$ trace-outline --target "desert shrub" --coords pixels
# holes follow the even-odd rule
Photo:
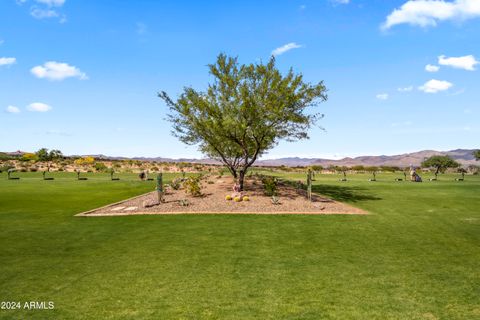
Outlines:
[[[156,166],[154,166],[149,169],[154,172],[158,172],[159,170],[160,169]]]
[[[106,165],[104,163],[100,162],[96,162],[94,166],[94,167],[97,172],[104,172],[108,169]]]
[[[38,170],[38,168],[36,167],[30,167],[30,172],[37,172]]]
[[[183,187],[185,188],[185,192],[195,197],[200,196],[201,196],[201,188],[200,177],[188,177],[183,183]]]
[[[22,169],[21,167],[19,171],[22,172],[28,172],[27,168],[26,167],[22,167]]]
[[[170,186],[175,190],[179,190],[181,186],[182,180],[181,178],[176,178],[171,181]]]
[[[243,196],[242,200],[245,201],[249,201],[250,200],[248,196]]]
[[[182,206],[189,206],[190,203],[189,203],[188,199],[181,199],[180,201],[179,199],[179,204]]]
[[[275,177],[267,176],[262,179],[262,181],[265,195],[270,196],[275,196],[277,193],[277,180]]]
[[[208,184],[214,184],[214,181],[208,180],[210,181],[207,181]]]
[[[61,167],[60,168],[59,167],[57,171],[62,172],[65,170],[63,169],[65,168]]]
[[[238,196],[237,195],[234,199],[235,202],[241,202],[242,200],[242,198]]]
[[[2,172],[6,172],[10,169],[14,168],[14,166],[7,164],[6,164],[0,167],[0,173]]]
[[[278,197],[274,196],[272,196],[271,199],[272,204],[277,205],[281,204],[280,203],[280,201]]]
[[[227,195],[225,198],[228,202],[229,201],[233,199],[231,195]]]

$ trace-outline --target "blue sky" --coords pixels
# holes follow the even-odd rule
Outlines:
[[[319,124],[326,130],[311,129],[311,140],[293,143],[281,143],[265,157],[270,158],[288,156],[337,158],[345,156],[395,154],[425,149],[448,150],[458,148],[478,148],[480,139],[480,0],[407,0],[225,1],[151,1],[19,0],[0,0],[0,151],[36,150],[42,147],[61,149],[65,154],[98,154],[133,156],[200,157],[195,147],[187,147],[171,136],[169,123],[164,120],[167,108],[155,94],[162,89],[175,97],[185,85],[203,89],[209,81],[206,64],[214,62],[220,52],[238,56],[242,63],[265,61],[275,52],[278,66],[284,71],[291,67],[311,82],[324,81],[329,90],[329,100],[318,109],[326,115]]]

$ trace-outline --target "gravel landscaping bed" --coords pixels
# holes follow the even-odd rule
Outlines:
[[[312,196],[312,203],[305,198],[305,191],[297,189],[285,183],[278,183],[278,204],[272,203],[272,198],[264,194],[261,181],[253,178],[246,180],[245,190],[242,194],[249,197],[249,201],[236,202],[232,200],[226,200],[225,196],[235,194],[232,190],[233,181],[230,177],[210,178],[202,181],[202,197],[193,197],[186,194],[184,190],[174,190],[168,187],[164,198],[165,202],[157,204],[157,195],[155,191],[133,198],[80,214],[77,216],[105,216],[151,214],[366,214],[367,212],[349,205],[316,195]]]

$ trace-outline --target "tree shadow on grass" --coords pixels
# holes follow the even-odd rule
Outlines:
[[[312,185],[312,192],[329,197],[331,199],[343,202],[355,202],[373,200],[381,200],[382,198],[371,195],[366,192],[367,189],[359,187],[352,187],[329,185]]]

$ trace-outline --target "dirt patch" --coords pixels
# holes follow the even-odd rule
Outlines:
[[[249,201],[236,202],[224,199],[228,195],[233,195],[232,188],[233,183],[232,178],[212,178],[202,181],[202,197],[187,196],[184,190],[175,190],[167,188],[164,203],[157,204],[157,196],[155,191],[103,207],[79,214],[76,216],[106,216],[150,214],[368,214],[364,210],[314,194],[311,202],[306,199],[305,192],[285,183],[279,183],[278,190],[279,204],[273,204],[271,197],[264,195],[262,184],[259,180],[253,179],[246,181],[246,190],[243,194],[249,197]]]

